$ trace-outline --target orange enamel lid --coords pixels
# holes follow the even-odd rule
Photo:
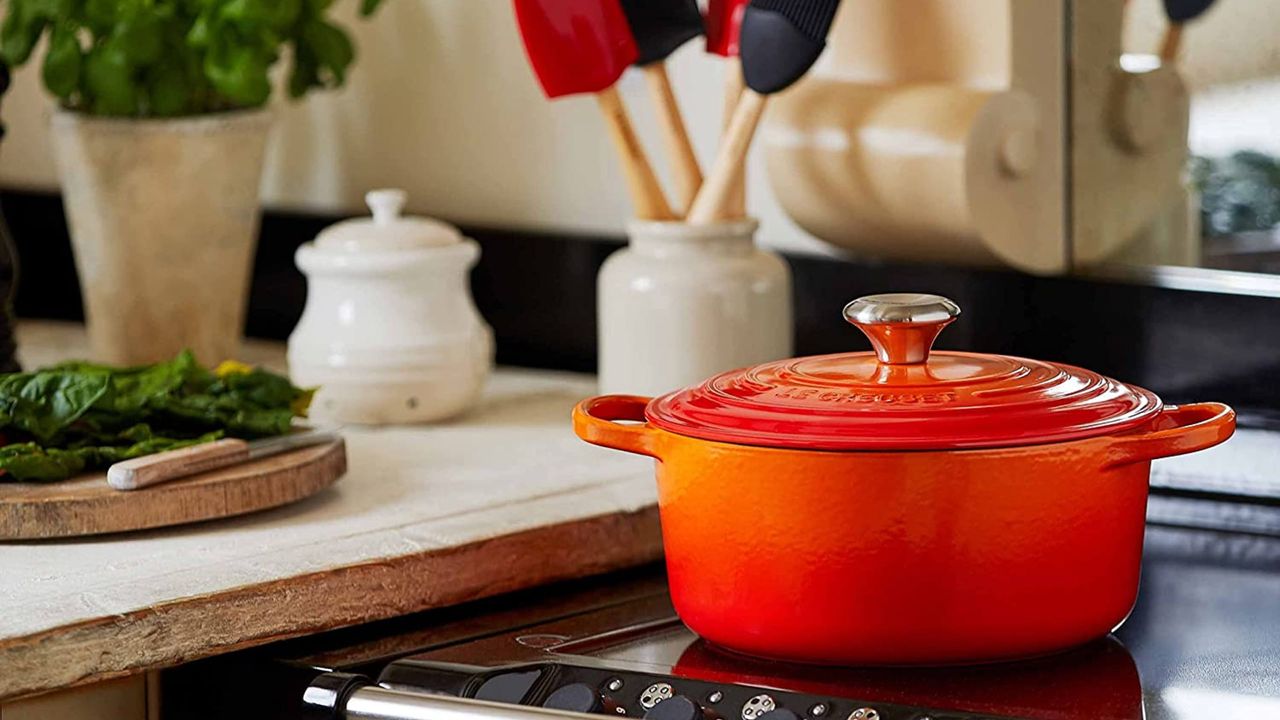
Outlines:
[[[1077,367],[1009,356],[930,350],[935,337],[961,313],[959,307],[944,297],[920,294],[886,294],[861,298],[846,305],[845,318],[869,336],[875,351],[788,359],[724,373],[698,385],[657,398],[645,408],[649,423],[673,433],[728,443],[783,448],[834,450],[903,450],[992,448],[1059,442],[1122,432],[1143,425],[1161,411],[1162,403],[1153,393]]]

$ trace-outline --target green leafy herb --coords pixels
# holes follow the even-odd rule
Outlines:
[[[260,369],[234,364],[213,372],[200,366],[187,351],[168,362],[123,369],[80,362],[63,364],[35,372],[0,375],[0,431],[10,443],[0,448],[0,480],[59,480],[89,469],[100,469],[116,461],[228,436],[252,439],[289,432],[294,416],[304,416],[313,391],[295,388],[286,378]]]
[[[78,86],[82,61],[82,53],[73,30],[65,28],[56,28],[51,35],[49,50],[46,54],[42,72],[43,79],[49,91],[59,98],[68,99]]]
[[[1192,175],[1201,193],[1201,221],[1205,234],[1209,236],[1268,230],[1280,227],[1280,158],[1254,151],[1240,151],[1224,158],[1193,158]]]
[[[21,481],[57,481],[79,474],[91,469],[107,467],[119,461],[220,439],[224,434],[218,430],[197,437],[180,439],[152,436],[129,444],[113,445],[84,445],[68,448],[46,448],[34,442],[18,443],[0,447],[0,467],[6,472],[4,478]]]
[[[99,115],[145,117],[188,115],[260,107],[268,101],[272,90],[270,71],[287,50],[293,55],[287,86],[291,96],[300,97],[313,89],[341,86],[356,55],[347,32],[327,19],[333,0],[0,0],[6,15],[0,27],[0,62],[16,67],[28,62],[43,33],[50,37],[41,75],[48,90],[70,109]],[[361,16],[375,12],[382,0],[360,0]]]

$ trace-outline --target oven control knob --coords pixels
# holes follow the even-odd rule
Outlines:
[[[701,707],[688,697],[681,695],[676,695],[658,703],[644,713],[644,720],[703,720],[703,712]]]
[[[785,708],[776,708],[758,716],[757,720],[800,720],[796,713]]]
[[[600,713],[603,709],[603,703],[600,693],[593,687],[585,683],[572,683],[559,688],[550,694],[542,703],[543,707],[560,710],[582,713]]]

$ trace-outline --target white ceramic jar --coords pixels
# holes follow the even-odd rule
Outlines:
[[[759,223],[751,219],[705,225],[692,225],[675,222],[635,221],[629,227],[630,245],[609,257],[598,276],[599,378],[602,393],[622,393],[654,396],[701,381],[718,372],[789,357],[793,354],[792,294],[789,268],[778,255],[757,248],[752,240]]]
[[[370,424],[422,423],[441,419],[460,413],[475,401],[492,366],[493,350],[492,332],[475,308],[469,288],[469,271],[479,259],[479,247],[451,225],[425,218],[400,216],[406,194],[399,190],[375,190],[365,196],[374,216],[338,222],[296,252],[296,264],[308,278],[308,297],[301,320],[289,339],[288,356],[291,378],[299,386],[320,388],[312,405],[312,415],[319,421]]]

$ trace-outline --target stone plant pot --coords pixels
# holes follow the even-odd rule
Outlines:
[[[237,356],[241,339],[259,221],[259,190],[271,114],[260,110],[175,119],[116,119],[58,111],[53,118],[53,144],[79,275],[93,360],[117,364],[140,364],[166,359],[188,347],[206,364]]]

